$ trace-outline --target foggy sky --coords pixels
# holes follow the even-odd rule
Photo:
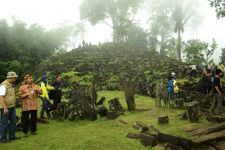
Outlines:
[[[1,0],[0,11],[0,19],[6,19],[10,22],[12,16],[15,16],[24,21],[29,25],[35,23],[39,24],[47,29],[50,29],[56,27],[61,23],[66,20],[77,22],[79,21],[79,7],[82,0],[6,0]],[[201,0],[203,4],[200,8],[200,12],[204,18],[202,22],[199,27],[194,29],[192,28],[185,28],[185,32],[183,35],[183,40],[186,40],[194,38],[198,38],[206,42],[211,42],[214,37],[218,44],[218,48],[215,53],[213,57],[216,63],[219,61],[218,57],[220,54],[220,49],[225,47],[225,18],[219,20],[216,18],[216,14],[213,8],[210,8],[209,5],[208,0]],[[101,42],[110,41],[111,39],[112,32],[110,28],[103,24],[99,24],[95,26],[88,25],[88,31],[85,37],[85,40],[94,44]],[[140,24],[143,28],[147,29],[148,25],[146,23],[147,15],[145,11],[141,10],[136,18],[136,22]]]

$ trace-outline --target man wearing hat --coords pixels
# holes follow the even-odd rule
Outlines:
[[[15,137],[16,127],[16,112],[15,108],[16,100],[15,93],[13,85],[13,83],[17,80],[18,76],[15,72],[12,71],[7,73],[7,78],[5,81],[0,84],[0,119],[1,123],[0,125],[1,141],[2,143],[6,143],[12,140],[14,140],[19,139]],[[7,139],[7,132],[9,132],[9,136]]]

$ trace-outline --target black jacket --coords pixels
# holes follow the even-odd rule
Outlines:
[[[52,83],[52,85],[54,88],[54,90],[53,90],[49,93],[50,99],[54,99],[52,100],[57,99],[61,99],[62,96],[61,85],[59,82],[56,81]]]

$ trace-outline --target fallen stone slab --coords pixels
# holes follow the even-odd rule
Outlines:
[[[189,139],[187,139],[180,137],[168,134],[160,132],[158,134],[158,141],[168,143],[179,146],[180,147],[184,149],[185,150],[189,150],[194,146],[192,141]]]
[[[195,136],[200,135],[204,135],[214,132],[220,131],[224,129],[225,129],[225,121],[224,123],[216,124],[211,126],[203,127],[205,128],[200,128],[200,129],[189,132],[190,135]]]
[[[109,111],[107,114],[108,119],[113,120],[119,117],[119,113],[118,115],[117,113],[113,111]]]
[[[182,148],[176,145],[171,144],[169,143],[165,143],[164,145],[164,149],[167,150],[182,150]]]
[[[134,111],[140,112],[149,111],[153,109],[145,108],[147,109],[137,109]]]
[[[96,104],[96,106],[101,105],[103,105],[104,101],[105,103],[106,98],[104,97],[102,97]]]
[[[144,126],[144,127],[141,128],[141,133],[145,133],[149,131],[150,130],[149,127]]]
[[[220,123],[225,122],[225,117],[223,116],[209,116],[205,118],[210,122]]]
[[[201,128],[202,128],[202,126],[200,127],[189,127],[182,129],[186,132],[189,132],[197,130]]]
[[[187,127],[183,129],[185,132],[190,132],[196,130],[197,130],[211,126],[216,125],[213,123],[207,123],[205,124],[203,125],[205,126],[193,126]]]
[[[141,127],[135,124],[132,126],[135,130],[140,130],[141,128]]]
[[[208,145],[202,145],[200,146],[199,146],[193,149],[196,150],[218,150],[212,146]]]
[[[124,120],[120,119],[119,118],[119,122],[123,124],[127,124],[129,123]]]
[[[128,138],[135,139],[140,139],[141,134],[133,133],[128,133],[127,136]]]
[[[152,147],[156,145],[157,145],[157,141],[156,137],[149,135],[145,134],[141,134],[140,137],[141,140],[139,141],[146,147],[151,146]]]
[[[206,143],[216,140],[224,140],[225,138],[225,130],[217,132],[216,132],[205,135],[204,135],[197,137],[194,141],[193,139],[193,143],[197,145]]]
[[[143,128],[141,127],[147,127],[147,125],[140,121],[136,121],[136,123],[139,127]]]
[[[213,142],[210,144],[218,150],[225,150],[225,141],[214,141],[216,142]]]
[[[158,119],[158,123],[161,124],[168,124],[169,122],[169,117],[166,115],[161,115],[163,116],[159,116]]]

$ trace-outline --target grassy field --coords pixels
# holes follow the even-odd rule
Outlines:
[[[155,104],[153,99],[145,96],[135,95],[136,103],[138,109],[152,109],[147,111],[140,111],[131,113],[126,111],[125,115],[121,116],[115,120],[108,120],[104,118],[99,117],[97,121],[92,122],[87,120],[76,120],[72,122],[68,121],[59,121],[51,120],[49,124],[38,124],[38,135],[30,135],[29,137],[25,138],[5,144],[0,144],[0,150],[27,150],[29,149],[34,150],[38,149],[39,150],[141,150],[150,149],[155,150],[159,150],[164,149],[159,145],[153,148],[147,148],[141,145],[139,140],[133,140],[126,137],[129,132],[138,132],[133,129],[132,126],[136,121],[141,121],[147,124],[152,124],[161,131],[184,137],[191,138],[183,132],[183,128],[191,126],[198,126],[205,122],[204,119],[201,119],[201,123],[196,124],[192,124],[187,121],[183,121],[178,119],[178,114],[184,110],[172,109],[166,109],[168,108],[161,109],[155,108]],[[125,109],[127,109],[126,104],[124,98],[124,93],[119,91],[103,91],[98,93],[99,99],[104,95],[108,101],[112,98],[118,97]],[[157,125],[157,116],[164,114],[169,115],[170,123],[167,125]],[[123,124],[119,122],[119,119],[123,119],[129,123],[128,125]],[[18,131],[17,135],[22,137],[22,133]],[[104,105],[108,106],[107,101]]]

